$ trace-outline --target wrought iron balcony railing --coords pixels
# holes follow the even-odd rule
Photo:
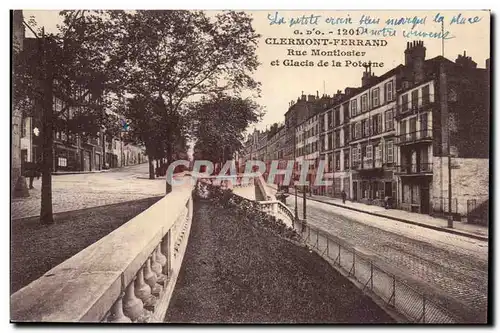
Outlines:
[[[431,142],[432,140],[432,129],[426,129],[424,130],[415,131],[408,133],[406,133],[398,135],[396,140],[396,144],[402,145],[407,144],[411,144],[419,142],[427,141]]]
[[[401,119],[414,114],[426,112],[430,111],[434,108],[436,104],[428,99],[419,98],[419,99],[402,103],[397,106],[397,111],[395,117],[397,119]]]
[[[401,174],[423,174],[432,173],[432,163],[418,163],[414,164],[398,165],[396,168],[396,173]]]

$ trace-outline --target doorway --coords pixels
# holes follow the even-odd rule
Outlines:
[[[385,196],[393,197],[392,196],[392,182],[385,182],[384,195]]]
[[[422,215],[423,214],[429,214],[430,212],[430,203],[429,186],[427,185],[421,188],[420,198],[421,200],[420,206]]]
[[[90,171],[90,152],[88,151],[84,151],[82,157],[83,161],[82,166],[83,164],[83,171]]]
[[[356,182],[353,182],[353,188],[352,199],[353,201],[357,201],[358,199],[358,195],[357,191],[358,187],[358,182],[354,181]]]

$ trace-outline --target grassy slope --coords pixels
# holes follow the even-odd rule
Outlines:
[[[198,204],[196,210],[187,250],[173,297],[166,318],[167,322],[184,323],[188,322],[197,323],[386,323],[394,321],[370,299],[316,254],[281,238],[240,216],[234,216],[234,209],[215,208],[206,204]]]

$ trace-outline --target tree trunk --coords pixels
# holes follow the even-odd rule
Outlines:
[[[154,169],[153,158],[149,155],[148,154],[149,171],[149,179],[155,179],[155,174]]]
[[[48,76],[45,81],[44,88],[43,124],[42,125],[42,149],[43,153],[42,162],[42,177],[41,200],[40,222],[43,224],[50,224],[54,222],[53,219],[51,182],[51,178],[53,159],[53,109],[52,85],[53,83],[51,75],[52,75],[51,71],[47,70],[46,75]]]
[[[171,140],[167,140],[166,146],[167,154],[166,159],[167,159],[166,163],[172,163],[173,161],[172,157],[173,155],[173,146],[172,148]],[[173,191],[172,190],[171,179],[169,179],[169,175],[167,172],[166,177],[166,194],[168,194]],[[172,172],[175,171],[174,169]]]
[[[102,169],[106,169],[106,134],[103,130],[102,135],[102,143],[103,159],[101,167]]]

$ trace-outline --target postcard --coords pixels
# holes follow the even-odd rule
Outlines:
[[[11,217],[10,318],[12,323],[41,323],[288,324],[491,324],[489,291],[490,123],[490,75],[491,13],[487,10],[406,10],[300,11],[276,10],[11,10],[11,89]]]

